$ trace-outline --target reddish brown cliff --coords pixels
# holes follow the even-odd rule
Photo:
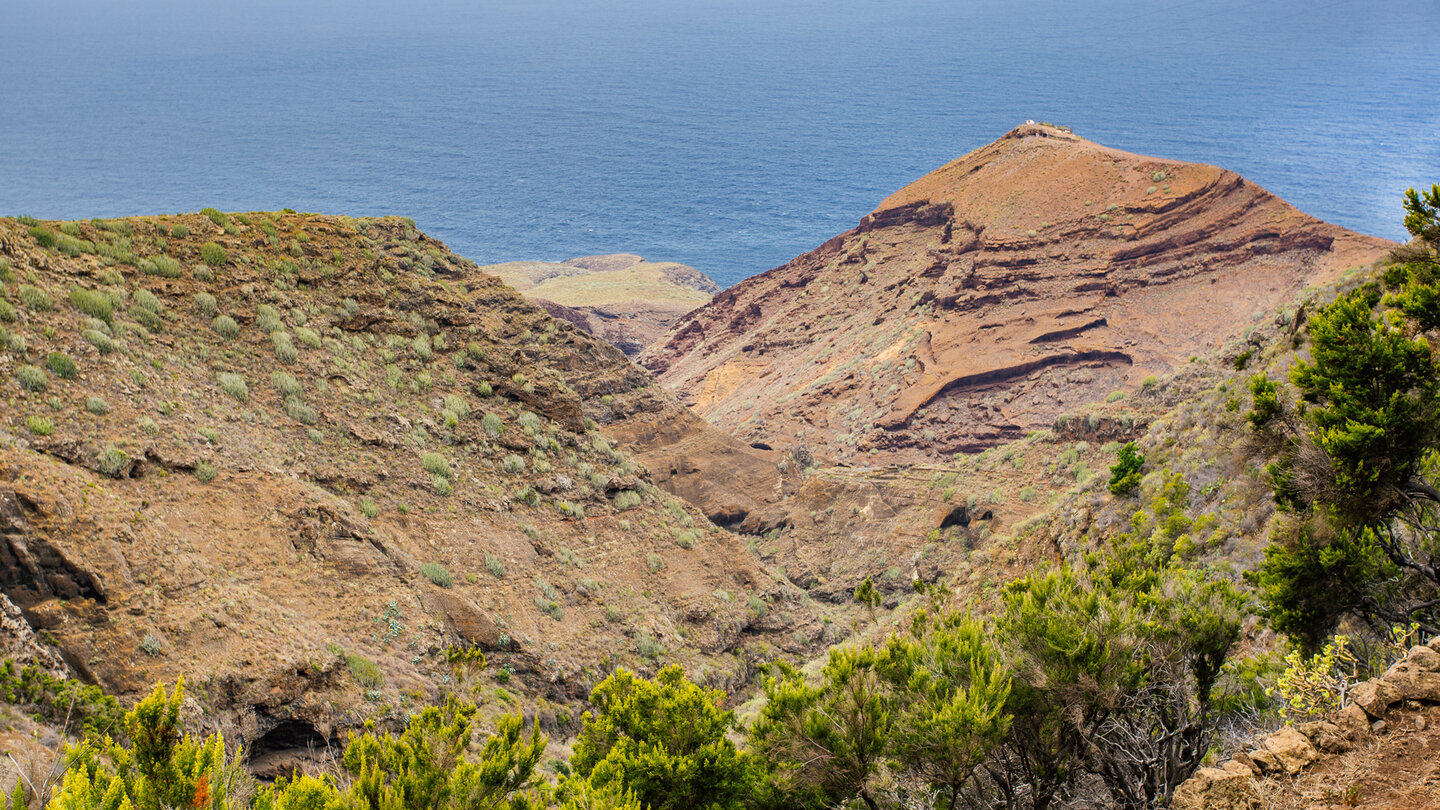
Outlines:
[[[1213,167],[1145,157],[1100,146],[1057,128],[1029,124],[933,172],[889,197],[858,226],[785,265],[735,286],[681,320],[641,360],[703,417],[747,442],[762,442],[779,450],[800,446],[825,458],[904,462],[991,446],[1049,424],[1064,410],[1139,388],[1145,377],[1176,368],[1230,338],[1304,289],[1378,258],[1391,244],[1320,222],[1232,172]]]

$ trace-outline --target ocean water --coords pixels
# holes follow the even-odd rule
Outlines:
[[[1221,165],[1243,174],[1316,216],[1363,232],[1400,239],[1400,193],[1440,179],[1440,3],[1435,0],[712,0],[346,1],[206,3],[176,0],[62,0],[0,3],[0,211],[55,219],[199,210],[293,209],[354,215],[405,214],[460,253],[482,263],[626,251],[695,265],[725,286],[784,262],[854,224],[891,191],[1031,118],[1067,124],[1084,137],[1130,151]]]

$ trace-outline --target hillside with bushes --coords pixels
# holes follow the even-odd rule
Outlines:
[[[1440,377],[1433,352],[1440,273],[1440,186],[1403,200],[1411,243],[1387,252],[1359,239],[1351,267],[1311,246],[1299,274],[1241,323],[1226,322],[1116,395],[1087,395],[982,451],[854,466],[799,446],[748,446],[697,417],[618,350],[559,320],[397,218],[362,220],[282,212],[63,222],[0,220],[4,373],[11,385],[0,454],[4,743],[15,756],[12,807],[90,808],[937,808],[1422,806],[1438,801],[1427,751],[1437,738],[1436,466],[1440,453]],[[1341,243],[1352,238],[1296,219],[1296,232]],[[1255,254],[1255,239],[1224,248]]]

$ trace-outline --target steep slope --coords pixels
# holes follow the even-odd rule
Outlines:
[[[1090,143],[1060,128],[1028,124],[912,183],[887,199],[858,226],[784,266],[738,284],[678,322],[665,339],[645,352],[640,361],[706,419],[745,440],[833,459],[877,463],[918,462],[958,451],[975,452],[1048,425],[1064,410],[1140,388],[1146,377],[1176,369],[1189,358],[1234,337],[1305,287],[1334,279],[1347,267],[1372,262],[1391,244],[1317,221],[1232,172],[1213,167],[1144,157]]]
[[[627,355],[634,356],[658,339],[684,314],[709,302],[720,287],[697,269],[673,262],[650,262],[635,254],[611,254],[570,259],[562,263],[514,262],[479,267],[480,271],[496,275],[528,298],[544,306],[553,316],[568,320],[582,329],[622,349]]]
[[[513,691],[563,738],[575,713],[564,708],[619,662],[644,670],[663,660],[706,665],[714,683],[734,686],[751,677],[755,646],[803,651],[826,632],[802,603],[775,611],[755,608],[796,600],[799,592],[758,565],[739,540],[654,484],[647,463],[667,481],[716,457],[750,474],[747,483],[705,489],[733,515],[746,513],[744,487],[779,487],[775,466],[694,417],[617,350],[559,321],[399,219],[363,220],[293,214],[210,214],[69,223],[0,220],[0,372],[8,397],[0,430],[0,590],[78,674],[124,696],[184,673],[204,706],[235,721],[253,756],[290,756],[367,717],[404,717],[407,706],[453,684],[448,647],[480,647],[492,660],[480,683],[493,711],[505,710]],[[668,425],[684,452],[640,440],[641,462],[616,443],[622,436],[652,434],[655,422]]]

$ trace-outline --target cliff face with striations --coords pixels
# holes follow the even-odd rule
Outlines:
[[[781,267],[738,284],[680,320],[640,361],[706,419],[746,441],[784,449],[801,447],[823,458],[907,462],[984,449],[1049,424],[1066,409],[1138,389],[1147,376],[1172,370],[1229,339],[1309,286],[1335,279],[1348,267],[1373,262],[1391,243],[1320,222],[1232,172],[1208,166],[1145,157],[1100,146],[1058,128],[1028,124],[897,191],[851,230]]]

